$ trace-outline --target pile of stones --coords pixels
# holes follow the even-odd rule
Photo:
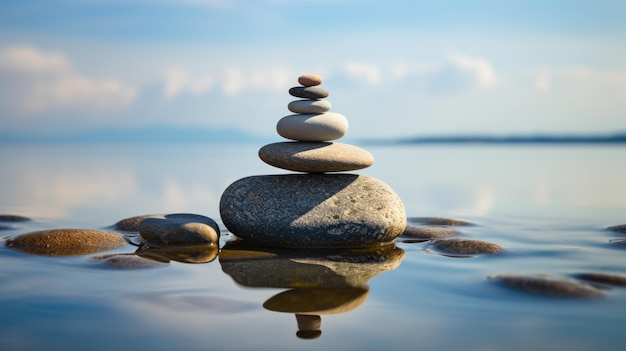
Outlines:
[[[348,120],[342,114],[330,112],[331,104],[324,99],[329,96],[328,91],[320,86],[322,78],[316,75],[302,75],[297,80],[302,85],[289,89],[290,95],[301,99],[290,102],[287,108],[295,114],[284,117],[278,121],[276,128],[279,135],[292,141],[279,142],[266,145],[259,150],[259,156],[265,163],[278,168],[302,173],[252,176],[237,180],[223,192],[220,203],[220,214],[225,227],[236,236],[254,243],[285,247],[363,247],[391,242],[404,231],[406,224],[406,214],[401,200],[391,188],[380,180],[368,176],[348,173],[332,173],[354,171],[371,166],[375,160],[370,153],[356,146],[335,142],[346,134],[348,129]]]

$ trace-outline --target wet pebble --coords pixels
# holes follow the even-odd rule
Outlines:
[[[472,226],[472,223],[460,220],[447,218],[435,217],[411,217],[406,220],[409,222],[426,225],[452,226]]]
[[[623,225],[610,226],[612,227],[605,228],[608,230],[621,233],[625,233],[626,235],[626,224],[621,224]]]
[[[593,298],[602,297],[604,293],[590,285],[583,282],[565,278],[539,274],[535,275],[518,276],[514,275],[501,275],[489,277],[489,279],[497,280],[510,287],[532,294],[557,297],[586,298]]]
[[[42,255],[59,256],[82,255],[109,250],[123,246],[127,244],[122,235],[112,232],[98,230],[82,229],[56,229],[52,230],[45,230],[23,234],[9,238],[6,242],[6,246],[21,251],[33,254]]]
[[[126,218],[121,220],[114,224],[114,229],[123,231],[132,232],[138,232],[141,221],[146,218],[153,216],[161,216],[158,214],[151,214],[147,215],[143,215]]]
[[[598,273],[581,273],[575,275],[576,278],[595,283],[599,283],[609,285],[626,287],[626,277],[617,275]]]
[[[165,266],[165,263],[141,257],[134,254],[113,254],[109,255],[105,255],[92,257],[93,259],[101,262],[107,266],[107,267],[119,269],[136,269],[153,268]]]
[[[195,214],[169,214],[167,215],[150,216],[140,221],[139,231],[143,243],[149,246],[156,247],[186,246],[199,245],[217,245],[220,233],[218,224],[211,218]]]
[[[459,232],[455,229],[443,226],[421,226],[407,225],[404,231],[399,238],[402,242],[420,241],[424,241],[434,239],[446,238],[452,236],[457,235]]]
[[[31,219],[27,217],[16,215],[4,214],[0,214],[0,222],[17,222],[30,221]]]
[[[469,256],[483,254],[498,254],[502,249],[499,245],[492,243],[478,240],[458,238],[453,239],[443,239],[433,242],[432,246],[438,251],[445,255],[458,256]]]

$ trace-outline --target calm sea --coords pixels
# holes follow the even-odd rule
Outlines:
[[[626,275],[626,247],[614,243],[626,235],[605,230],[610,225],[626,224],[626,147],[603,145],[456,145],[384,146],[360,145],[375,155],[375,165],[355,173],[370,175],[390,185],[404,202],[408,217],[446,217],[471,221],[475,226],[459,228],[460,236],[493,242],[505,248],[501,255],[461,258],[439,255],[429,250],[429,243],[397,243],[395,258],[377,258],[376,262],[359,263],[348,255],[338,264],[327,256],[252,262],[236,267],[220,256],[201,265],[172,261],[163,267],[140,269],[108,269],[92,255],[51,257],[31,255],[0,246],[0,350],[132,349],[137,350],[384,350],[621,350],[624,346],[623,330],[626,323],[626,288],[607,289],[602,299],[571,299],[537,296],[505,288],[486,277],[499,274],[545,274],[563,277],[589,272]],[[222,191],[235,180],[251,175],[288,173],[264,164],[257,156],[259,146],[223,144],[191,145],[0,145],[0,214],[16,214],[31,217],[31,222],[1,223],[10,227],[0,232],[2,238],[35,230],[58,228],[105,229],[123,218],[152,213],[198,213],[219,220],[219,202]],[[321,327],[316,335],[299,332],[296,314],[320,315]],[[307,280],[331,274],[335,280],[317,279],[318,296],[302,290]],[[312,300],[330,303],[327,309],[305,310]],[[281,298],[279,306],[296,305],[279,312],[268,303]],[[129,245],[112,252],[133,253],[136,247]],[[224,231],[221,246],[234,237]]]

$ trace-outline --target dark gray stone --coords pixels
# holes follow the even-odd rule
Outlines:
[[[142,238],[142,242],[151,247],[188,246],[199,245],[217,245],[220,233],[218,224],[211,218],[195,214],[169,214],[167,215],[157,215],[144,218],[140,223],[139,232]]]
[[[404,207],[399,197],[390,187],[381,181],[368,176],[351,174],[290,174],[281,175],[254,176],[241,179],[230,185],[223,193],[220,203],[220,213],[225,226],[236,236],[255,242],[274,246],[295,247],[361,247],[390,242],[403,232],[406,225],[406,217]]]
[[[311,86],[309,87],[300,86],[296,87],[289,88],[289,94],[295,97],[307,99],[318,99],[325,98],[329,96],[329,92],[325,89],[319,86]]]

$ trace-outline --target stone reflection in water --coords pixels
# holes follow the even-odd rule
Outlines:
[[[159,262],[167,263],[171,261],[175,261],[185,263],[207,263],[212,261],[218,256],[219,248],[215,245],[196,245],[196,246],[161,248],[154,248],[147,246],[141,246],[136,250],[135,254],[141,257]]]
[[[404,251],[393,244],[362,249],[312,250],[299,250],[257,246],[242,240],[236,240],[225,244],[218,257],[223,271],[239,284],[248,287],[289,289],[269,298],[263,305],[267,310],[295,314],[298,326],[297,336],[304,339],[316,338],[321,335],[321,315],[343,313],[356,309],[365,301],[369,293],[368,281],[379,274],[397,268],[404,257]]]

